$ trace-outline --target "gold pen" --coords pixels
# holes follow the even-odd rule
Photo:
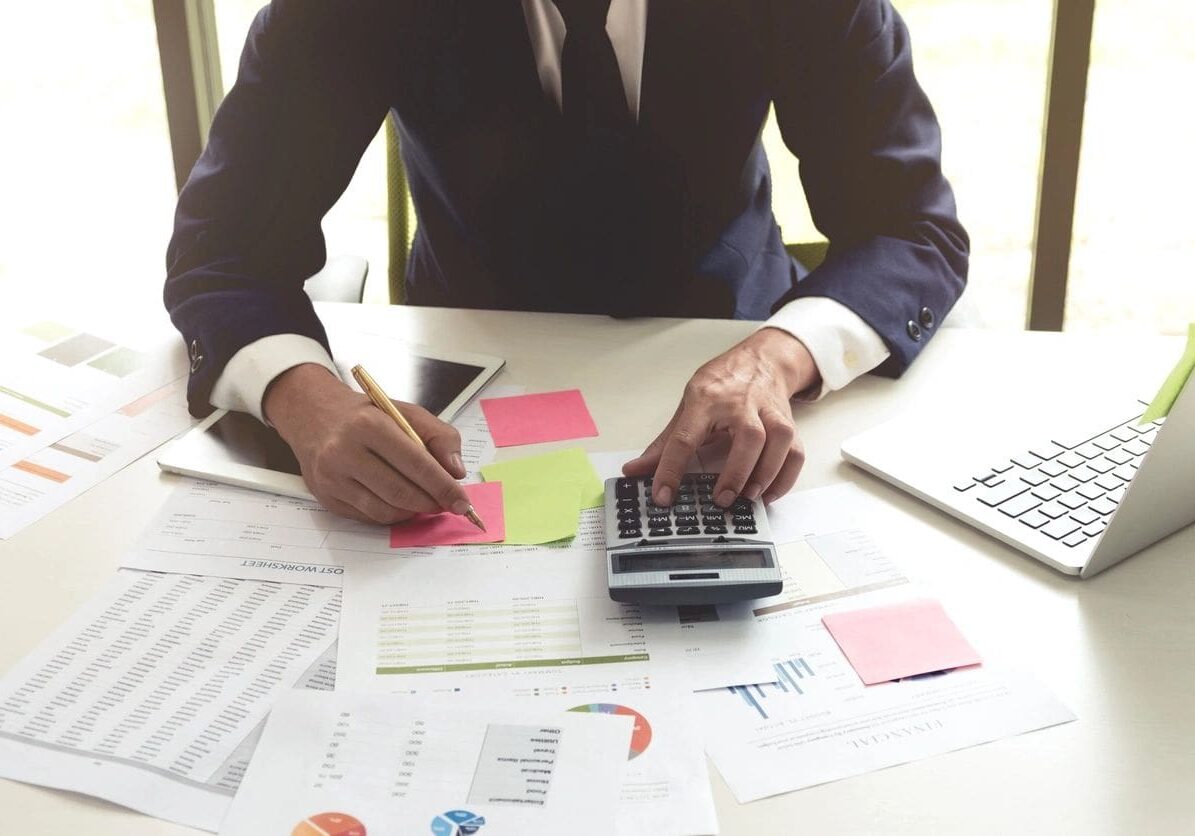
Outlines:
[[[351,370],[352,375],[373,403],[396,422],[405,434],[426,451],[427,446],[415,430],[373,378],[361,365],[355,365]],[[486,531],[486,525],[470,504],[464,516],[473,524],[482,531]]]

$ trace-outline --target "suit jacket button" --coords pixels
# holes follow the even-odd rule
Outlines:
[[[197,339],[191,342],[189,351],[190,361],[190,371],[193,375],[198,371],[202,364],[205,356],[200,352],[200,345]]]
[[[906,330],[910,338],[915,341],[920,341],[922,336],[922,332],[921,328],[915,320],[909,320],[906,326]]]
[[[919,319],[921,326],[927,329],[932,329],[935,324],[935,316],[933,310],[927,307],[923,307],[920,312]]]

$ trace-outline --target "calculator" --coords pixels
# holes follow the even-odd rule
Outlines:
[[[614,478],[605,481],[605,528],[609,595],[615,601],[646,604],[687,605],[727,603],[780,594],[782,577],[763,502],[739,498],[726,510],[714,503],[712,496],[718,473],[690,473],[683,476],[672,507],[657,506],[651,501],[652,478]]]

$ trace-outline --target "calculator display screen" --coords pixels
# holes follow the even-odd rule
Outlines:
[[[671,551],[651,553],[622,554],[617,557],[616,573],[663,571],[668,570],[769,568],[771,564],[768,550],[701,550],[699,551]]]

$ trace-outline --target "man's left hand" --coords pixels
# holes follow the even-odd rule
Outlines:
[[[680,404],[665,430],[650,444],[641,456],[623,465],[626,476],[647,476],[653,474],[653,499],[658,505],[671,506],[691,458],[699,448],[725,435],[731,443],[726,464],[712,492],[716,503],[727,508],[739,495],[752,500],[761,496],[768,503],[791,490],[804,462],[804,449],[795,432],[790,401],[793,395],[821,382],[817,367],[806,347],[792,335],[774,328],[763,328],[700,368],[687,384]]]

